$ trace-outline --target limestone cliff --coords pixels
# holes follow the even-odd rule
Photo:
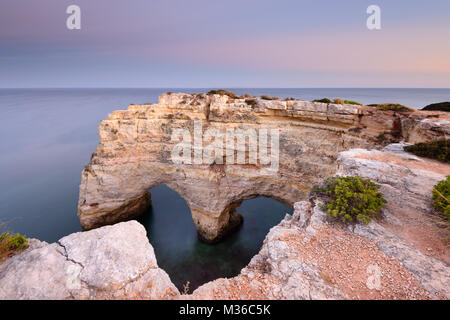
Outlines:
[[[79,220],[86,230],[132,218],[145,211],[151,202],[148,189],[164,183],[181,195],[186,201],[189,207],[200,238],[209,242],[217,241],[241,223],[243,218],[234,210],[243,200],[259,196],[266,196],[280,201],[291,207],[295,202],[305,199],[311,186],[336,172],[338,152],[354,148],[377,148],[380,142],[403,139],[416,142],[434,139],[449,133],[449,119],[444,115],[440,118],[428,118],[426,113],[401,114],[390,111],[379,111],[374,108],[362,106],[319,103],[296,100],[291,101],[232,98],[226,95],[184,94],[162,94],[157,104],[133,105],[126,110],[114,112],[99,125],[100,143],[82,174],[78,207]],[[187,129],[194,133],[196,120],[200,124],[202,132],[212,128],[222,132],[232,129],[250,130],[275,129],[279,131],[279,167],[275,170],[268,170],[261,162],[240,164],[228,163],[224,157],[209,163],[174,164],[170,156],[177,142],[172,140],[172,134],[178,130]],[[250,149],[247,139],[243,146],[223,144],[223,154],[239,152],[239,148]],[[193,155],[200,148],[194,142]]]

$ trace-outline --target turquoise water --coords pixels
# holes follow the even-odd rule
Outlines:
[[[78,190],[82,169],[88,162],[98,143],[97,127],[99,122],[114,110],[124,109],[131,103],[137,104],[157,101],[157,97],[164,92],[204,92],[210,89],[7,89],[0,89],[0,219],[3,229],[52,242],[68,234],[81,230],[77,217]],[[153,208],[142,220],[148,231],[150,240],[155,249],[159,263],[179,286],[187,281],[191,281],[191,288],[205,281],[224,276],[232,276],[248,263],[252,255],[258,251],[269,228],[279,222],[288,209],[273,200],[263,198],[246,201],[239,210],[246,217],[242,230],[219,245],[211,246],[199,243],[196,239],[194,226],[182,199],[177,200],[177,194],[161,185],[152,191]],[[418,108],[434,102],[450,101],[450,89],[233,89],[240,94],[249,93],[253,95],[265,94],[282,97],[293,97],[307,100],[326,97],[337,97],[359,101],[363,103],[396,102]],[[184,226],[191,229],[176,229]]]
[[[245,201],[237,210],[244,216],[244,222],[239,231],[226,238],[222,242],[212,245],[206,244],[198,240],[195,228],[187,204],[177,193],[163,184],[151,190],[152,198],[152,207],[139,221],[146,227],[149,239],[154,248],[159,266],[168,272],[173,282],[182,291],[184,286],[189,280],[191,290],[206,282],[221,277],[231,277],[237,275],[243,267],[247,265],[251,259],[259,250],[265,237],[272,226],[277,225],[287,213],[292,214],[291,210],[275,200],[262,197]]]

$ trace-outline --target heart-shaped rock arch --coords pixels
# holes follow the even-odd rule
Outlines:
[[[339,152],[352,148],[369,148],[377,146],[376,137],[385,132],[393,132],[400,138],[413,131],[415,139],[428,140],[427,136],[421,136],[417,120],[406,115],[378,111],[373,108],[351,105],[340,105],[291,100],[287,101],[237,98],[224,95],[186,94],[168,94],[161,95],[157,104],[133,105],[126,110],[116,111],[99,125],[100,143],[82,174],[78,207],[78,215],[84,230],[133,218],[144,212],[152,202],[148,190],[160,184],[165,184],[185,199],[189,207],[200,238],[207,242],[215,242],[234,229],[243,221],[235,209],[243,200],[259,196],[266,196],[278,200],[291,207],[295,202],[305,199],[312,185],[337,171],[335,160]],[[206,129],[226,130],[232,128],[259,130],[277,129],[279,133],[279,162],[277,170],[267,170],[261,163],[245,164],[224,163],[220,164],[175,164],[171,155],[178,142],[172,140],[172,134],[177,130],[188,130],[194,132],[196,124],[201,124],[203,133]],[[400,118],[408,122],[408,132],[398,126]],[[231,147],[233,154],[240,146],[223,145],[224,155]],[[247,139],[244,147],[250,147]]]

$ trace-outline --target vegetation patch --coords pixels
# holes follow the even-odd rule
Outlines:
[[[434,159],[446,163],[450,163],[450,159],[449,140],[447,139],[442,139],[434,141],[427,143],[419,143],[409,146],[404,147],[404,151],[410,152],[418,156]]]
[[[358,105],[362,105],[361,103],[350,100],[344,100],[339,98],[333,99],[335,100],[331,100],[328,98],[324,98],[322,99],[317,100],[313,100],[313,102],[330,103],[339,104],[347,104]]]
[[[340,99],[341,98],[337,98],[333,100],[333,103],[336,104],[344,104],[344,100]]]
[[[405,112],[414,112],[414,109],[410,108],[400,104],[394,103],[385,103],[381,104],[370,104],[367,106],[374,107],[378,110],[382,111],[386,111]]]
[[[262,94],[261,99],[266,100],[281,100],[277,97],[272,97],[267,95],[263,95]]]
[[[358,102],[349,100],[344,100],[344,104],[359,105],[361,106],[362,104]]]
[[[448,221],[450,221],[450,176],[447,176],[446,180],[444,180],[438,183],[434,188],[432,193],[433,197],[433,207],[437,209],[438,211],[442,212]]]
[[[317,99],[312,101],[315,102],[326,103],[330,103],[332,102],[331,100],[327,98],[322,98],[324,99]]]
[[[324,201],[323,208],[326,212],[328,218],[334,220],[342,222],[346,224],[351,223],[360,223],[368,224],[371,220],[379,215],[382,208],[386,202],[382,194],[378,191],[380,186],[368,179],[356,176],[346,177],[335,176],[327,179],[320,184],[313,187],[311,194],[317,196]]]
[[[7,232],[0,234],[0,262],[26,249],[28,246],[27,240],[25,236],[18,234],[13,235]]]
[[[241,97],[233,92],[226,90],[222,90],[223,89],[219,90],[211,90],[206,94],[211,95],[217,94],[220,95],[225,95],[231,98],[236,99],[241,98]]]
[[[250,106],[254,107],[258,105],[258,103],[257,99],[253,99],[253,98],[251,99],[247,99],[245,100],[246,104],[250,105]]]
[[[443,111],[450,112],[450,102],[443,102],[439,103],[436,103],[425,106],[422,110],[433,111]]]

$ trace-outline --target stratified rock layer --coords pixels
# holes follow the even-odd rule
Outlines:
[[[168,299],[178,296],[179,292],[171,282],[168,275],[158,267],[152,246],[148,243],[145,228],[134,220],[85,232],[71,234],[61,239],[56,243],[49,244],[42,242],[38,244],[34,240],[32,246],[24,252],[13,257],[0,265],[0,299]]]
[[[306,198],[310,187],[319,181],[335,173],[337,169],[336,160],[339,152],[353,148],[374,148],[382,137],[404,138],[411,141],[424,141],[448,134],[448,120],[432,118],[427,119],[425,114],[418,112],[407,114],[378,111],[374,108],[359,106],[318,103],[303,101],[286,101],[254,99],[234,99],[227,96],[198,94],[165,94],[160,97],[158,104],[131,106],[126,110],[113,113],[99,125],[100,143],[82,174],[78,207],[79,220],[85,229],[90,229],[135,217],[145,211],[150,203],[148,190],[160,184],[165,184],[180,194],[186,201],[201,239],[208,242],[218,241],[242,221],[235,209],[243,200],[259,196],[266,196],[281,201],[291,207],[295,202]],[[171,141],[172,133],[178,129],[187,129],[193,134],[195,120],[200,121],[203,131],[214,128],[223,133],[228,129],[253,129],[257,132],[262,129],[279,129],[279,170],[269,170],[259,162],[255,164],[214,163],[210,164],[174,164],[171,159],[171,152],[178,141]],[[240,146],[227,146],[234,153]],[[227,147],[224,142],[224,156]]]

